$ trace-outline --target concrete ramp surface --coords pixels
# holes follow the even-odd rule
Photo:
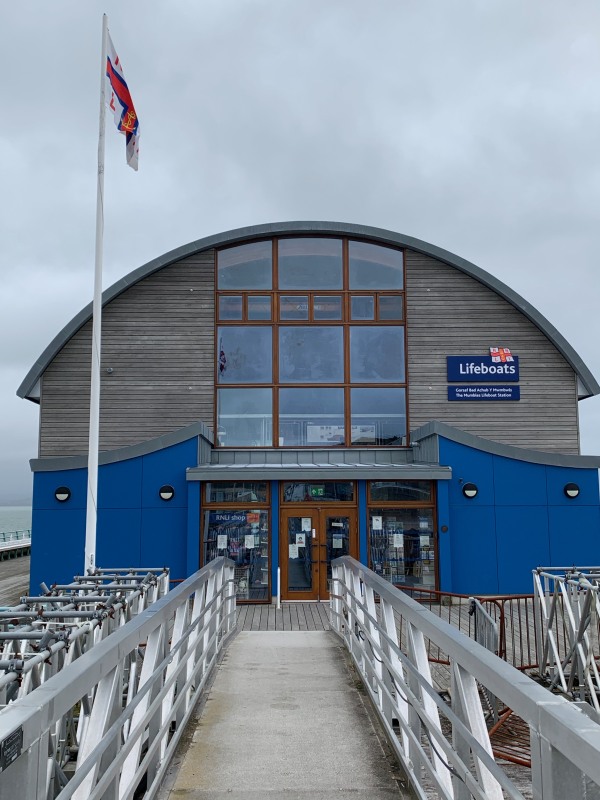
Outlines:
[[[170,800],[256,800],[264,798],[291,798],[298,800],[325,798],[381,800],[409,796],[401,791],[396,764],[374,725],[358,678],[349,667],[342,647],[330,631],[241,631],[229,645],[197,722],[186,752],[161,796]]]

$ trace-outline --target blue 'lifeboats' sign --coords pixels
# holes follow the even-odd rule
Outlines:
[[[519,361],[518,356],[513,356],[511,361],[501,362],[494,361],[491,356],[447,356],[447,382],[482,382],[515,383],[519,381]]]
[[[520,386],[492,385],[472,385],[466,386],[462,385],[460,386],[448,386],[448,401],[516,401],[520,400]]]

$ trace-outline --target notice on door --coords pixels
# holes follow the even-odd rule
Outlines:
[[[311,528],[311,518],[302,518],[302,531],[305,532],[310,532]]]
[[[342,549],[343,547],[343,536],[337,535],[333,535],[332,540],[332,548],[335,549]]]
[[[372,516],[372,529],[375,530],[381,530],[383,529],[382,520],[382,516]]]
[[[304,533],[297,533],[296,536],[296,545],[299,547],[304,547],[306,544],[306,534]]]
[[[217,539],[217,549],[221,550],[223,549],[227,549],[228,544],[227,541],[227,535],[225,534],[218,534]]]
[[[292,559],[297,559],[298,557],[298,545],[296,544],[290,544],[289,547],[289,558]]]

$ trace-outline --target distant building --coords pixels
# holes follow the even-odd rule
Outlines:
[[[104,293],[97,564],[101,566],[171,566],[173,578],[184,578],[218,554],[235,560],[239,600],[270,602],[280,566],[283,600],[326,599],[331,558],[348,553],[393,582],[463,593],[518,593],[532,590],[531,570],[537,566],[599,563],[599,458],[579,455],[578,400],[600,393],[598,383],[568,343],[531,305],[485,271],[442,249],[393,232],[349,224],[298,222],[252,227],[206,238],[168,253],[129,274]],[[19,395],[40,404],[39,455],[31,462],[34,474],[32,582],[64,580],[83,570],[91,326],[89,305],[51,342],[21,385]]]

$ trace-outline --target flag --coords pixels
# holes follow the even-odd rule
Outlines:
[[[106,81],[106,103],[113,112],[114,120],[118,130],[126,136],[126,157],[128,165],[137,171],[138,167],[139,141],[140,132],[139,122],[123,72],[121,62],[115,51],[110,35],[108,35],[107,48]]]

